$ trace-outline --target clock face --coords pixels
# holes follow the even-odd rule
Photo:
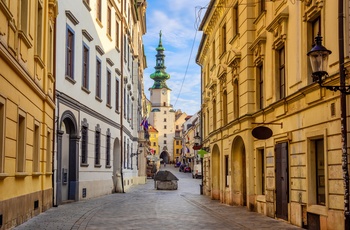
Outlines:
[[[165,90],[162,90],[162,91],[163,96],[166,92]]]

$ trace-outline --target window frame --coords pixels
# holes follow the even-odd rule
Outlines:
[[[75,33],[73,29],[67,24],[66,27],[66,45],[65,64],[66,64],[65,69],[65,76],[73,80],[74,80],[74,71],[75,45]]]

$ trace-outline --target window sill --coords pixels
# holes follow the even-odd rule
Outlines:
[[[106,165],[106,168],[112,168],[112,166],[110,165]]]
[[[83,86],[81,87],[82,91],[83,91],[88,94],[92,93],[89,91],[90,90]]]
[[[7,173],[0,173],[0,180],[2,180],[9,176]]]
[[[100,102],[102,102],[102,99],[100,97],[96,96],[95,95],[95,99]]]
[[[88,167],[90,165],[87,163],[81,163],[80,166],[83,167]]]
[[[309,205],[307,208],[307,212],[313,213],[315,214],[327,216],[327,208],[326,206],[318,205],[312,204],[314,205]]]
[[[73,78],[67,75],[66,74],[65,79],[74,85],[76,82]]]
[[[94,167],[97,168],[101,168],[103,166],[99,164],[95,164]]]
[[[106,104],[106,108],[107,106],[110,110],[112,107],[110,104]]]
[[[43,174],[40,172],[33,172],[32,175],[33,177],[37,177]]]
[[[29,175],[27,172],[16,172],[15,175],[15,177],[22,178],[23,178]]]

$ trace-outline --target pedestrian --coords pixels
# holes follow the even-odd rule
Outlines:
[[[164,167],[166,167],[166,162],[164,162]]]

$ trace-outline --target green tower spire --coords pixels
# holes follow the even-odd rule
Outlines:
[[[156,57],[156,61],[155,72],[150,75],[150,78],[154,80],[154,83],[152,87],[150,88],[155,89],[160,89],[165,88],[169,89],[167,85],[166,84],[166,79],[167,81],[170,77],[171,76],[167,73],[165,71],[166,68],[164,64],[164,59],[165,57],[164,52],[165,50],[162,44],[162,39],[161,41],[162,36],[162,32],[160,30],[159,37],[159,43],[157,49],[156,47],[157,52]]]

